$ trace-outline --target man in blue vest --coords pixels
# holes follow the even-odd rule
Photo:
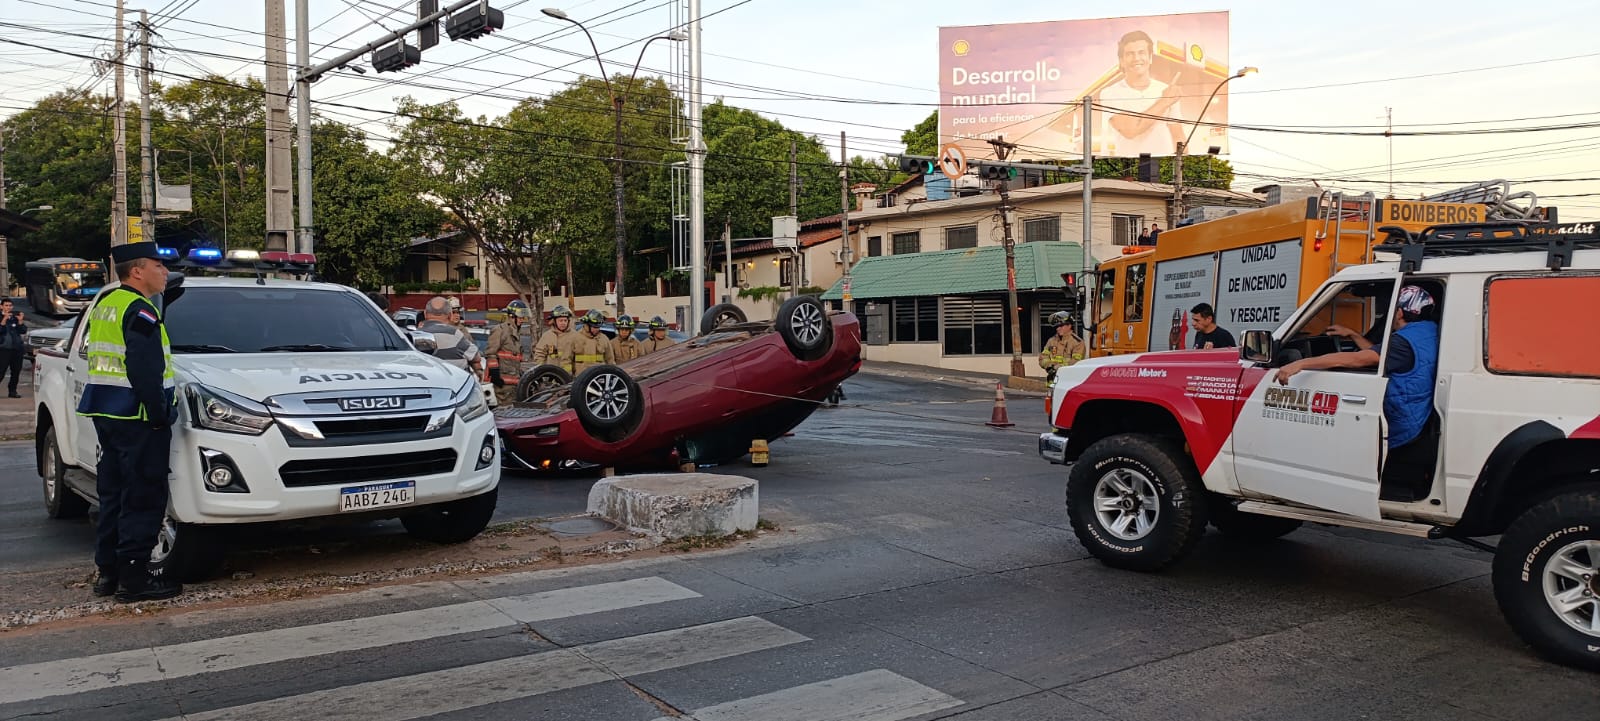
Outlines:
[[[93,592],[101,596],[114,594],[119,603],[170,598],[182,592],[175,579],[151,574],[147,566],[167,509],[171,425],[178,419],[170,346],[159,309],[147,299],[165,290],[167,273],[152,242],[141,242],[112,247],[112,257],[121,285],[100,295],[86,316],[87,381],[76,412],[92,418],[101,451],[96,470],[99,509],[95,558],[99,573]]]
[[[1422,435],[1433,411],[1434,389],[1439,349],[1439,331],[1435,298],[1420,286],[1408,285],[1401,288],[1393,321],[1395,331],[1390,335],[1385,373],[1389,380],[1383,406],[1388,428],[1387,444],[1392,454],[1415,441]],[[1280,384],[1286,384],[1289,378],[1303,370],[1339,368],[1371,368],[1379,365],[1382,348],[1356,331],[1339,325],[1331,325],[1326,332],[1330,335],[1344,337],[1355,343],[1361,350],[1328,354],[1293,362],[1279,369],[1275,377]]]

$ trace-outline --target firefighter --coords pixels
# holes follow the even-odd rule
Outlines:
[[[625,362],[642,356],[644,352],[642,345],[634,336],[636,322],[631,316],[623,315],[618,318],[616,326],[618,335],[614,341],[614,348],[617,362]]]
[[[563,336],[557,355],[557,362],[575,377],[587,367],[603,363],[611,364],[617,362],[614,349],[609,338],[602,333],[600,326],[604,322],[604,317],[599,310],[590,309],[581,319],[583,330]]]
[[[1045,348],[1040,354],[1038,362],[1045,371],[1049,382],[1053,382],[1059,368],[1072,365],[1086,357],[1087,353],[1086,344],[1074,334],[1074,321],[1071,314],[1065,311],[1059,311],[1049,317],[1050,324],[1055,327],[1056,334],[1047,341]]]
[[[573,313],[564,306],[558,305],[551,312],[550,328],[543,333],[534,344],[532,363],[538,365],[553,362],[558,353],[561,340],[570,332],[573,318]]]
[[[650,332],[648,338],[640,344],[642,354],[649,354],[675,344],[675,341],[667,337],[667,323],[659,316],[654,316],[648,326]]]
[[[521,329],[528,312],[524,307],[509,307],[505,310],[508,319],[495,327],[488,337],[486,352],[491,368],[498,371],[490,375],[494,382],[499,405],[509,405],[517,401],[516,389],[520,376],[523,358]]]
[[[470,333],[463,319],[463,313],[460,301],[454,296],[446,297],[450,307],[450,312],[447,323],[460,332],[461,335],[470,338]]]

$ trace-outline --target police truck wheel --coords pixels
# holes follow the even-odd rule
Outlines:
[[[421,540],[444,544],[460,543],[474,538],[486,528],[494,513],[497,505],[498,491],[497,487],[485,493],[459,500],[425,506],[417,511],[401,517],[402,524],[410,535]]]
[[[644,404],[641,389],[626,371],[615,365],[601,364],[584,369],[574,380],[569,403],[586,429],[610,442],[618,441],[636,426]]]
[[[197,525],[178,522],[168,516],[163,518],[162,525],[158,532],[156,544],[151,553],[150,566],[152,571],[182,583],[203,581],[216,575],[222,565],[225,554],[225,546],[217,529]]]
[[[518,381],[516,389],[516,398],[518,402],[524,401],[541,391],[567,384],[573,381],[572,375],[560,366],[545,364],[536,367],[529,371],[522,374]]]
[[[43,487],[48,517],[55,519],[77,518],[83,516],[89,508],[89,502],[67,487],[65,480],[65,465],[61,458],[55,429],[53,427],[46,431],[44,442],[40,450]]]
[[[1220,496],[1212,496],[1208,508],[1211,525],[1228,538],[1246,542],[1262,542],[1279,538],[1300,528],[1304,523],[1299,520],[1242,512],[1238,510],[1228,498]]]
[[[784,302],[778,311],[776,329],[794,355],[802,360],[814,360],[830,347],[833,338],[831,322],[823,305],[815,296],[797,296]]]
[[[1589,486],[1562,493],[1532,507],[1512,522],[1497,545],[1492,576],[1496,600],[1509,624],[1524,641],[1555,662],[1600,672],[1600,523],[1600,487]]]
[[[1078,539],[1091,554],[1109,566],[1140,571],[1157,571],[1171,564],[1189,552],[1204,532],[1207,521],[1206,499],[1195,467],[1176,442],[1151,436],[1127,434],[1108,437],[1091,445],[1071,467],[1066,492],[1067,513]]]
[[[700,322],[700,334],[705,335],[715,332],[718,327],[725,325],[744,323],[748,321],[744,312],[737,305],[725,303],[715,305],[708,309],[703,315]]]

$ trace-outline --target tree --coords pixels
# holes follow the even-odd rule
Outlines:
[[[265,129],[264,84],[252,77],[240,84],[217,75],[173,86],[155,88],[159,98],[152,124],[153,143],[160,152],[163,175],[172,176],[172,169],[187,159],[188,178],[193,194],[192,212],[180,222],[207,242],[224,247],[260,249],[264,241],[266,224],[265,187]]]
[[[906,153],[912,155],[932,156],[937,154],[939,146],[938,127],[938,111],[936,108],[929,116],[912,128],[903,133],[901,139],[906,146]]]
[[[411,237],[435,235],[445,220],[444,212],[422,199],[415,176],[400,172],[399,163],[366,147],[362,133],[335,122],[321,122],[313,128],[313,204],[316,211],[317,251],[319,272],[328,279],[367,289],[377,289],[405,259]]]
[[[73,256],[96,259],[106,257],[110,241],[110,208],[113,166],[112,129],[109,98],[69,90],[45,97],[26,110],[4,120],[8,207],[16,210],[51,204],[55,210],[30,216],[44,226],[39,231],[9,240],[10,268],[20,269],[26,261],[51,256]],[[136,145],[129,145],[134,152],[129,167],[137,169]]]

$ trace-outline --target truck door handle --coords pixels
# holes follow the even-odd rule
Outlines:
[[[1367,402],[1367,397],[1358,395],[1341,395],[1340,399],[1345,402],[1353,404],[1362,405]]]

